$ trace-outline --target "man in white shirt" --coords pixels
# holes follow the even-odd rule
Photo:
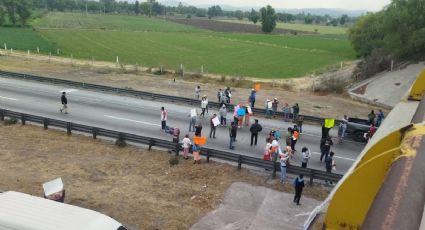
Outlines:
[[[167,111],[163,108],[165,107],[161,107],[161,129],[163,132],[166,128],[166,126],[167,116],[168,116]]]

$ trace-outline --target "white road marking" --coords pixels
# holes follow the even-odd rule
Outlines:
[[[18,99],[6,97],[0,96],[1,99],[5,99],[9,100],[18,101]]]
[[[113,119],[126,121],[138,123],[148,125],[161,127],[161,125],[148,122],[139,121],[125,118],[115,117],[117,116],[103,115],[106,117]]]
[[[66,92],[67,93],[79,91],[78,89],[65,89],[60,91],[61,92]]]
[[[352,161],[356,161],[356,159],[348,158],[344,157],[334,156],[335,158],[347,160]],[[317,152],[312,152],[312,153],[317,155],[321,155],[321,153]]]

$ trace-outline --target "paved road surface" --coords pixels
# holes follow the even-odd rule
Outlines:
[[[180,128],[182,136],[188,132],[190,107],[182,105],[176,105],[171,103],[151,101],[102,93],[43,84],[10,79],[0,79],[0,107],[11,110],[89,125],[147,136],[172,140],[171,136],[160,131],[160,107],[164,106],[170,115],[166,125]],[[259,136],[258,147],[249,147],[250,137],[249,129],[245,127],[238,130],[237,139],[233,152],[261,158],[265,144],[265,137],[272,127],[282,129],[282,136],[284,136],[285,130],[293,124],[281,121],[264,119],[260,118],[260,124],[264,127]],[[319,162],[319,146],[321,127],[306,124],[302,127],[304,132],[298,141],[296,149],[300,151],[303,145],[309,147],[313,154],[312,158],[309,163],[309,167],[324,170],[324,164]],[[334,173],[343,173],[349,168],[363,148],[363,144],[356,143],[348,141],[342,144],[335,144],[332,149],[336,154],[337,169]],[[224,127],[217,127],[216,139],[209,139],[206,146],[217,149],[228,150],[229,140],[228,129]],[[66,115],[59,112],[61,91],[67,91],[70,114]],[[209,118],[204,118],[203,123],[203,135],[209,135]],[[300,152],[294,156],[293,164],[300,165]],[[210,110],[208,117],[218,111]],[[332,130],[331,135],[336,136],[336,130]],[[230,112],[227,119],[231,119]]]

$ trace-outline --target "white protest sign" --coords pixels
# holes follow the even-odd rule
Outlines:
[[[248,113],[251,114],[252,114],[252,110],[251,107],[248,106],[247,109]]]
[[[214,126],[218,126],[220,123],[219,119],[217,118],[219,117],[216,117],[213,119],[212,120]]]
[[[45,195],[45,196],[49,196],[55,193],[63,191],[63,183],[61,178],[58,178],[51,181],[47,182],[43,184],[43,188]]]

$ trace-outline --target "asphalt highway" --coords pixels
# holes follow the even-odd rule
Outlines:
[[[190,106],[178,105],[172,103],[153,101],[83,90],[19,80],[0,78],[0,107],[5,109],[83,124],[147,136],[171,140],[172,136],[160,131],[160,109],[163,105],[168,112],[167,125],[171,127],[179,127],[181,131],[181,138],[187,133],[193,136],[193,132],[188,133]],[[238,128],[237,139],[234,150],[229,150],[229,133],[227,127],[217,127],[216,139],[208,139],[206,147],[230,151],[236,154],[242,154],[262,158],[266,135],[273,128],[280,129],[283,137],[287,128],[294,125],[287,122],[272,119],[258,118],[260,123],[263,127],[263,131],[259,134],[257,146],[251,147],[249,127]],[[319,147],[321,128],[318,126],[305,124],[296,147],[297,151],[291,163],[297,166],[301,164],[300,150],[305,145],[312,151],[312,156],[307,167],[324,170],[324,164],[319,161],[320,154]],[[337,164],[335,173],[345,173],[355,160],[363,148],[364,144],[348,141],[338,144],[335,138],[334,145],[331,149],[336,155],[335,159]],[[62,114],[59,110],[61,106],[60,99],[61,91],[67,91],[69,114]],[[202,120],[203,124],[202,135],[208,136],[210,131],[209,122],[210,115],[219,111],[210,109],[209,114]],[[228,120],[232,120],[232,113],[228,112]],[[331,130],[331,135],[336,137],[336,130]],[[281,145],[285,144],[280,140]]]

